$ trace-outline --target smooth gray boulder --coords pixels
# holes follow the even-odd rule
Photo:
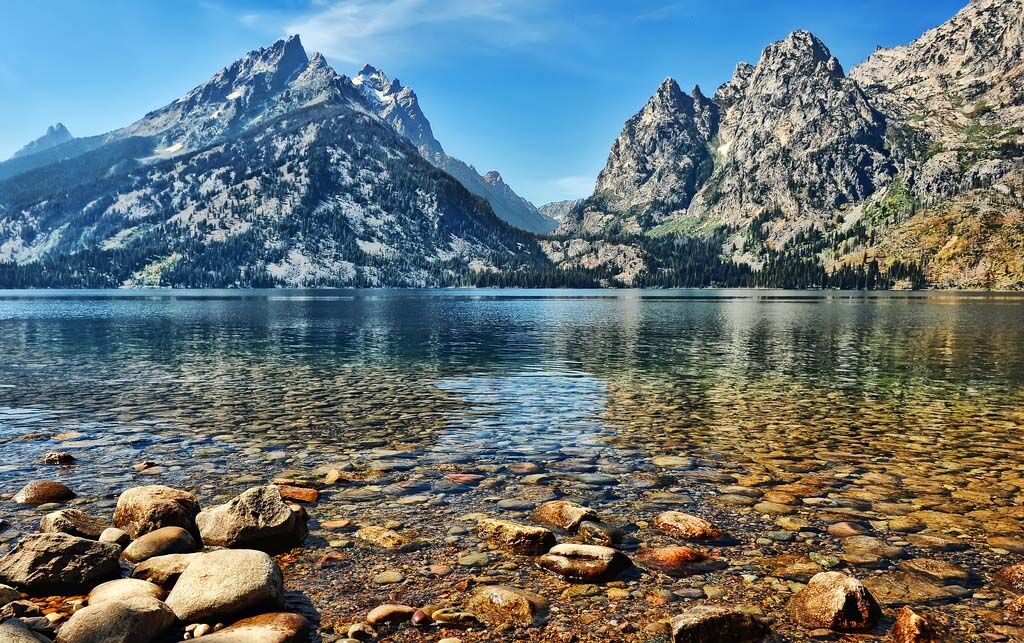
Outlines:
[[[113,519],[114,526],[126,532],[133,538],[166,527],[180,527],[198,537],[195,519],[199,511],[199,505],[194,495],[187,492],[160,485],[151,485],[128,489],[119,496]]]
[[[118,558],[121,550],[117,545],[99,542],[59,533],[26,535],[10,553],[0,558],[0,581],[32,593],[42,595],[68,595],[86,592],[99,583],[119,575],[120,570]]]
[[[192,622],[221,617],[226,617],[256,608],[281,606],[283,599],[283,576],[276,562],[266,553],[255,550],[219,550],[200,555],[188,565],[175,584],[166,601],[178,619],[184,622]]]
[[[150,558],[136,566],[132,571],[131,576],[135,579],[145,580],[160,586],[166,590],[170,590],[187,567],[194,559],[202,555],[201,553],[188,553],[186,554],[172,554]]]
[[[145,596],[137,596],[118,600],[114,600],[88,606],[77,611],[60,629],[55,643],[150,643],[163,634],[175,621],[175,615],[166,604],[154,598]]]

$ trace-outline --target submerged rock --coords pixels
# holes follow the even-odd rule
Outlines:
[[[517,554],[535,556],[545,553],[555,545],[555,538],[553,533],[547,529],[523,525],[507,521],[492,519],[483,519],[478,522],[477,529],[480,536],[494,546],[511,551]]]
[[[821,572],[813,577],[807,585],[791,599],[787,608],[790,614],[802,625],[809,628],[825,628],[836,631],[848,632],[863,631],[871,628],[881,616],[881,610],[875,599],[863,584],[855,578],[839,572]]]
[[[940,643],[941,639],[936,631],[927,620],[908,606],[904,606],[896,613],[896,620],[888,638],[889,643]]]
[[[537,560],[538,565],[567,579],[588,582],[593,582],[612,577],[631,565],[629,559],[623,554],[612,548],[592,545],[562,544],[553,547],[544,555],[540,556]]]
[[[63,594],[68,595],[87,591],[97,584],[117,575],[120,569],[118,561],[120,550],[118,546],[58,533],[26,535],[12,551],[0,559],[0,581],[26,590],[34,594]]]
[[[761,620],[755,616],[740,609],[701,605],[690,609],[672,619],[670,626],[672,643],[755,643],[764,639],[769,632],[768,626]]]
[[[175,616],[168,606],[155,598],[144,596],[137,596],[90,605],[74,613],[70,620],[61,627],[55,643],[148,643],[155,640],[175,622]]]
[[[701,551],[688,547],[680,547],[646,548],[636,553],[633,560],[636,565],[647,570],[677,577],[682,577],[697,573],[704,573],[693,564],[707,560],[707,555]]]
[[[355,538],[360,542],[369,546],[392,551],[403,551],[413,548],[415,544],[413,540],[407,536],[386,528],[378,526],[367,526],[356,531]]]
[[[582,522],[587,521],[597,522],[599,518],[598,514],[593,510],[574,503],[563,500],[545,502],[531,514],[531,519],[541,524],[570,533],[575,533]]]
[[[128,533],[133,539],[150,532],[166,527],[181,527],[197,537],[196,517],[199,512],[199,505],[194,495],[187,492],[160,485],[152,485],[129,489],[122,493],[118,499],[114,515],[114,526]]]
[[[283,597],[283,580],[281,572],[276,563],[264,552],[253,550],[221,550],[202,554],[191,561],[179,578],[167,598],[167,603],[179,620],[189,622],[229,616],[258,607],[280,607]]]
[[[241,547],[271,551],[301,545],[308,532],[305,512],[294,508],[284,502],[276,485],[268,485],[249,489],[227,503],[200,512],[195,518],[204,544],[225,547]]]
[[[1024,592],[1024,563],[1004,567],[995,574],[994,581],[997,586],[1017,592]]]
[[[518,588],[506,586],[486,586],[477,589],[467,604],[467,609],[481,621],[490,626],[510,624],[522,627],[530,627],[545,617],[548,607],[548,601],[540,595]]]
[[[704,519],[677,511],[667,511],[656,517],[654,523],[657,528],[671,535],[688,540],[713,540],[723,537],[723,532]]]
[[[51,480],[41,480],[28,483],[13,497],[12,501],[17,504],[30,505],[39,505],[67,500],[75,497],[74,492],[63,483]]]
[[[66,509],[46,514],[40,521],[40,531],[44,533],[62,533],[88,539],[97,540],[107,527],[106,521],[89,515],[79,510],[73,509]]]

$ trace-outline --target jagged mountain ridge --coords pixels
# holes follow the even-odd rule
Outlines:
[[[917,249],[880,243],[888,236],[922,239],[905,233],[903,227],[921,208],[928,208],[938,226],[943,202],[965,217],[973,211],[958,196],[969,192],[986,203],[1014,198],[1017,172],[1024,162],[1022,64],[1024,0],[974,0],[952,19],[906,47],[879,51],[848,75],[820,40],[803,30],[767,47],[756,65],[741,63],[713,99],[721,117],[706,147],[679,145],[675,127],[694,137],[687,103],[665,100],[666,85],[629,121],[611,151],[603,175],[616,180],[600,182],[594,195],[562,221],[558,234],[589,239],[603,235],[683,235],[717,239],[725,230],[722,257],[758,269],[795,262],[794,270],[831,272],[877,260],[876,271],[915,265],[944,288],[957,283],[957,277],[938,265],[959,265],[961,282],[976,287],[982,259],[951,263],[937,254],[934,238]],[[1024,287],[1024,276],[1003,253],[1010,274],[991,277],[997,287]],[[693,168],[706,167],[709,157],[713,171],[701,175],[693,195]],[[658,270],[658,261],[648,256],[646,270]],[[987,188],[999,194],[983,196]]]
[[[380,117],[390,124],[398,132],[410,140],[427,160],[454,177],[471,192],[487,200],[500,218],[519,228],[537,233],[546,233],[554,229],[556,224],[545,216],[531,203],[517,194],[504,181],[496,170],[482,175],[472,166],[446,153],[441,144],[435,137],[429,122],[421,109],[417,95],[410,87],[402,85],[398,79],[391,79],[382,71],[370,65],[365,65],[353,79],[353,83]]]
[[[488,205],[420,156],[415,148],[369,109],[352,83],[332,70],[319,54],[307,58],[296,37],[248,54],[182,98],[123,129],[96,138],[95,145],[0,182],[0,261],[16,261],[1,273],[18,284],[225,286],[279,285],[298,286],[433,286],[464,282],[482,271],[529,269],[548,265],[533,239],[498,219]]]
[[[18,150],[12,155],[11,159],[14,159],[38,153],[58,146],[74,139],[74,137],[62,123],[58,122],[48,128],[44,135],[30,142]]]

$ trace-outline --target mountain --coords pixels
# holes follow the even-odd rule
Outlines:
[[[717,265],[713,273],[746,274],[747,282],[803,286],[860,283],[912,286],[1024,288],[1020,257],[1024,247],[1019,229],[1020,187],[1024,174],[1024,0],[974,0],[953,18],[908,46],[878,50],[848,75],[823,41],[801,29],[767,47],[756,64],[740,63],[710,102],[697,90],[689,97],[671,79],[664,82],[644,108],[627,122],[611,150],[593,195],[563,218],[556,234],[563,239],[614,239],[619,250],[606,264],[640,256],[644,269],[631,271],[632,283],[659,282],[679,269],[680,259],[665,238],[698,242]],[[558,265],[569,265],[564,256],[544,248]],[[722,267],[735,264],[740,273]]]
[[[583,203],[585,199],[573,199],[569,200],[557,201],[548,203],[538,208],[541,213],[546,217],[557,223],[562,221],[571,211]]]
[[[474,277],[499,269],[507,273],[550,267],[533,238],[498,219],[488,205],[420,156],[416,149],[370,109],[355,86],[330,68],[321,55],[307,56],[296,36],[246,55],[179,99],[124,128],[93,138],[88,150],[79,148],[0,182],[0,262],[0,282],[7,286],[125,286],[154,285],[193,286],[434,286],[473,282]]]
[[[555,229],[555,223],[541,214],[533,204],[516,194],[504,181],[498,172],[492,171],[484,175],[479,174],[473,166],[446,154],[440,142],[435,138],[430,125],[419,104],[418,97],[412,89],[402,85],[398,79],[391,79],[382,71],[367,64],[352,80],[373,110],[399,133],[409,139],[426,159],[455,178],[472,193],[487,200],[500,218],[519,228],[536,233],[545,233]]]
[[[61,122],[49,127],[44,135],[27,144],[14,153],[11,158],[16,158],[30,155],[50,149],[74,139],[72,135]]]

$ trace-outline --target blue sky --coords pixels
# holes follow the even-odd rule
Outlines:
[[[587,195],[624,121],[639,109],[666,76],[674,76],[686,90],[699,83],[708,95],[729,77],[738,60],[755,62],[766,45],[797,28],[809,29],[821,37],[848,70],[877,47],[904,44],[953,15],[967,0],[686,0],[617,2],[600,0],[177,0],[168,3],[131,0],[38,0],[6,3],[0,33],[0,158],[5,158],[59,120],[77,136],[96,134],[130,123],[148,111],[172,101],[245,52],[290,33],[300,33],[308,51],[321,50],[339,71],[350,75],[368,61],[414,88],[439,140],[448,152],[484,170],[498,169],[518,192],[537,203]]]

